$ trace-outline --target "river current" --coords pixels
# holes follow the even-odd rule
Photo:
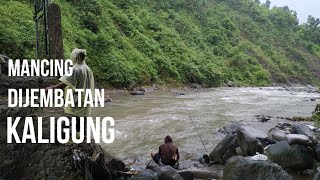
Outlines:
[[[275,117],[310,116],[315,106],[319,102],[320,94],[294,91],[288,91],[279,87],[269,88],[220,88],[206,89],[199,91],[186,91],[184,95],[177,95],[175,90],[165,91],[163,90],[150,92],[143,96],[121,96],[113,97],[113,102],[106,104],[104,108],[93,108],[93,115],[102,117],[107,116],[112,116],[115,120],[115,126],[116,132],[115,141],[110,144],[102,144],[102,147],[115,156],[122,159],[128,157],[139,157],[137,156],[149,157],[151,152],[156,152],[166,135],[170,135],[179,149],[182,159],[189,159],[200,156],[206,152],[197,133],[196,127],[209,154],[214,147],[225,135],[217,132],[219,128],[231,123],[240,121],[245,124],[261,130],[266,131],[280,122],[286,121],[279,119],[272,119],[266,123],[259,122],[254,115],[267,115]],[[194,121],[196,128],[192,125]]]

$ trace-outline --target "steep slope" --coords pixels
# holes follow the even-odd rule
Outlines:
[[[317,35],[320,31],[316,20],[304,25],[299,25],[295,13],[286,7],[269,9],[268,4],[261,4],[257,1],[247,0],[180,0],[173,1],[163,0],[54,0],[62,8],[62,18],[65,52],[66,58],[74,47],[84,48],[88,50],[88,64],[93,68],[96,78],[103,84],[121,88],[153,83],[166,84],[174,84],[197,83],[209,86],[218,86],[231,80],[239,85],[255,85],[262,86],[269,85],[273,82],[280,83],[286,83],[319,84],[320,50],[320,41]],[[0,36],[1,52],[13,58],[34,58],[34,41],[32,17],[31,9],[24,0],[18,1],[4,1],[0,7]]]

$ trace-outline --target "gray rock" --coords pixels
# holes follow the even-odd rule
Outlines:
[[[307,145],[311,143],[311,142],[310,138],[305,135],[299,134],[289,134],[285,136],[286,141],[290,144],[290,145],[295,144]]]
[[[286,139],[286,131],[281,129],[277,127],[270,129],[268,133],[268,137],[273,140],[278,142],[282,141]]]
[[[287,180],[292,179],[288,173],[283,170],[279,165],[270,161],[257,161],[253,160],[249,157],[236,156],[231,158],[227,161],[227,162],[224,168],[223,176],[223,180],[233,180],[237,179],[242,180],[242,179],[251,180]]]
[[[151,169],[151,170],[155,172],[157,175],[159,180],[183,180],[183,179],[178,173],[175,169],[170,166],[156,166]]]
[[[314,139],[315,139],[315,133],[311,130],[310,126],[309,128],[306,124],[297,124],[293,126],[292,129],[292,134],[299,134],[306,135],[306,136],[311,138]]]
[[[185,180],[193,180],[194,178],[194,174],[192,172],[188,171],[180,171],[182,172],[178,172],[181,177]]]
[[[222,133],[228,135],[226,134],[231,134],[236,132],[236,130],[240,127],[245,125],[243,124],[238,122],[236,123],[230,124],[223,127],[218,130],[218,132]]]
[[[146,93],[142,91],[133,91],[129,93],[132,95],[144,95]]]
[[[221,164],[225,164],[226,161],[231,157],[237,155],[236,151],[235,149],[239,146],[237,138],[234,134],[229,134],[219,143],[218,144],[210,154],[209,156],[211,160],[215,161]]]
[[[149,169],[145,169],[141,171],[140,172],[139,174],[134,176],[129,179],[131,180],[158,180],[158,178],[157,174],[153,171]]]
[[[238,141],[240,147],[244,154],[244,155],[248,156],[257,154],[256,153],[256,152],[263,153],[263,148],[264,148],[260,141],[256,138],[267,138],[267,136],[265,133],[247,126],[242,126],[236,130]]]
[[[289,145],[287,141],[282,141],[275,144],[269,146],[265,149],[265,153],[270,160],[282,166],[282,167],[289,168],[297,170],[302,170],[311,168],[313,164],[314,159],[312,150],[306,146],[300,145],[299,144]]]
[[[205,170],[201,169],[191,168],[192,169],[181,170],[177,172],[185,179],[191,179],[193,177],[195,179],[222,179],[223,175],[223,174],[222,170],[216,170],[218,171],[210,170]]]
[[[320,162],[320,144],[315,144],[313,147],[314,156],[317,161]]]

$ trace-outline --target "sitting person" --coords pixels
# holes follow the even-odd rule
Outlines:
[[[172,143],[172,139],[169,135],[165,137],[164,144],[161,145],[160,144],[158,153],[155,154],[151,153],[151,156],[156,163],[160,165],[169,165],[175,168],[178,168],[178,161],[180,157],[179,158],[178,148],[173,144]]]

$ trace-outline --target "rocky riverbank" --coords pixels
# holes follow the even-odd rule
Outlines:
[[[6,117],[19,117],[32,116],[36,121],[36,117],[41,116],[45,119],[49,116],[53,116],[57,117],[61,116],[61,109],[51,109],[43,110],[27,108],[9,108],[5,105],[0,105],[0,130],[1,134],[0,139],[1,146],[0,155],[0,178],[5,179],[131,179],[227,179],[240,179],[248,177],[255,179],[259,178],[264,179],[287,179],[298,177],[306,178],[318,177],[317,163],[320,159],[319,129],[305,122],[281,123],[271,129],[266,133],[250,127],[250,126],[239,123],[232,124],[224,127],[219,130],[220,134],[225,134],[225,138],[209,154],[211,161],[206,163],[203,158],[194,157],[193,159],[180,161],[180,169],[176,170],[170,167],[164,166],[159,166],[155,164],[147,158],[128,158],[120,160],[110,155],[97,144],[75,144],[71,143],[63,144],[33,144],[29,143],[25,144],[6,144]],[[48,123],[43,123],[44,138],[49,135]],[[17,129],[21,135],[23,120]],[[268,123],[259,122],[263,125]]]

